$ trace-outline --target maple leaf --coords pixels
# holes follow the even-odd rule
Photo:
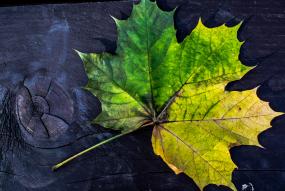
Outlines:
[[[270,126],[271,119],[280,114],[270,109],[268,103],[259,100],[256,94],[256,89],[240,92],[235,91],[229,92],[225,90],[225,86],[231,81],[238,80],[252,68],[240,64],[238,57],[239,50],[242,43],[237,40],[237,31],[240,25],[229,28],[225,26],[210,29],[204,26],[201,21],[189,36],[181,43],[177,42],[173,25],[173,12],[163,12],[154,3],[147,0],[142,0],[140,4],[135,6],[131,16],[127,21],[121,21],[114,19],[118,28],[118,47],[115,55],[107,53],[95,54],[89,54],[79,53],[84,63],[89,80],[86,88],[99,98],[102,103],[102,113],[93,121],[105,127],[121,131],[122,133],[90,148],[68,159],[69,161],[82,154],[112,140],[143,127],[149,126],[153,127],[152,142],[154,152],[162,158],[175,173],[183,172],[192,178],[201,189],[209,184],[222,184],[236,190],[231,180],[231,174],[236,166],[231,159],[229,149],[234,146],[246,144],[251,145],[259,145],[257,135]]]

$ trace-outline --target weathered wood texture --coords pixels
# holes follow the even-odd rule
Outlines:
[[[116,29],[115,24],[110,15],[122,19],[126,19],[132,10],[132,1],[118,1],[114,2],[104,2],[72,4],[49,4],[26,6],[0,7],[0,83],[12,87],[22,81],[27,76],[44,67],[51,72],[53,78],[69,92],[75,87],[80,87],[88,82],[81,62],[73,49],[85,52],[115,51],[116,45]],[[17,148],[2,155],[0,174],[0,190],[61,190],[159,190],[199,190],[191,179],[182,174],[177,176],[163,163],[161,159],[153,154],[150,139],[151,129],[144,129],[100,148],[82,157],[56,172],[50,170],[51,166],[64,158],[108,137],[111,133],[96,127],[88,127],[85,133],[78,133],[77,137],[69,140],[64,144],[49,148]],[[190,33],[200,17],[207,26],[214,27],[225,23],[229,26],[233,25],[244,19],[239,35],[240,40],[245,41],[241,49],[240,58],[245,65],[257,65],[254,69],[239,82],[232,83],[226,88],[238,90],[251,88],[259,86],[258,97],[269,102],[273,109],[284,112],[285,108],[285,1],[281,0],[249,0],[245,1],[233,0],[226,1],[222,0],[157,0],[159,7],[168,11],[177,7],[175,17],[175,26],[177,30],[177,38],[181,41],[186,35]],[[239,168],[233,172],[233,182],[240,191],[243,185],[251,183],[257,191],[285,190],[285,127],[285,120],[283,116],[272,122],[272,127],[259,136],[260,142],[264,148],[249,146],[237,147],[231,150],[232,158]],[[204,190],[227,190],[229,189],[211,185]]]

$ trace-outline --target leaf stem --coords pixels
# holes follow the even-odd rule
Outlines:
[[[99,147],[114,140],[123,136],[132,132],[132,131],[128,132],[127,132],[119,134],[103,141],[99,143],[94,145],[94,146],[88,148],[72,156],[57,164],[52,167],[52,170],[55,171],[68,163],[77,158],[85,154],[90,151],[94,150],[94,149]]]

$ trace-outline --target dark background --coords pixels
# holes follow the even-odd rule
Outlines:
[[[33,73],[41,68],[46,68],[59,83],[68,91],[75,87],[80,87],[87,83],[87,79],[81,62],[73,49],[85,52],[114,52],[116,47],[116,26],[110,15],[114,16],[120,19],[125,19],[131,14],[133,1],[114,1],[109,2],[46,4],[18,6],[9,4],[0,8],[0,83],[10,87],[22,81],[24,77]],[[182,174],[177,176],[165,165],[161,159],[153,154],[150,138],[152,129],[144,129],[122,138],[82,157],[56,172],[51,172],[50,167],[64,158],[109,137],[112,133],[95,126],[90,133],[63,146],[45,149],[37,148],[27,149],[15,149],[2,155],[0,174],[0,190],[42,190],[46,191],[53,190],[170,190],[199,190],[193,181],[188,177]],[[257,66],[239,81],[231,83],[227,86],[227,90],[242,90],[258,87],[258,95],[262,100],[269,101],[272,108],[276,111],[285,112],[285,1],[281,0],[184,0],[156,0],[159,7],[167,12],[176,8],[174,20],[177,31],[177,39],[180,41],[191,32],[200,17],[205,25],[209,27],[214,27],[224,24],[232,26],[243,20],[238,36],[241,41],[245,41],[240,52],[240,59],[244,65]],[[231,149],[231,155],[233,160],[238,167],[233,173],[232,179],[238,190],[242,190],[242,185],[251,183],[256,191],[281,191],[285,189],[285,119],[282,115],[272,121],[272,127],[259,135],[259,141],[264,148],[252,146],[241,146]],[[210,185],[204,190],[229,190],[226,188]]]

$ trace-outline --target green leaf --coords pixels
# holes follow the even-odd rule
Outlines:
[[[240,25],[229,28],[225,26],[209,29],[200,22],[190,35],[181,44],[177,43],[173,21],[173,12],[163,12],[154,3],[147,0],[142,0],[140,4],[135,6],[131,17],[126,21],[115,20],[118,28],[118,47],[115,55],[106,53],[98,54],[89,54],[79,53],[84,63],[89,80],[87,88],[102,101],[102,112],[94,122],[98,123],[104,127],[119,130],[124,134],[134,131],[142,127],[149,126],[153,127],[152,143],[154,151],[159,156],[177,173],[183,172],[192,178],[201,189],[210,183],[226,185],[235,190],[234,186],[231,180],[231,174],[236,166],[231,160],[229,149],[234,146],[246,144],[251,145],[259,145],[257,135],[270,126],[271,119],[280,114],[270,109],[268,104],[258,99],[256,95],[256,89],[242,92],[228,92],[224,90],[228,82],[240,79],[250,68],[241,64],[238,58],[239,50],[242,43],[237,40],[237,31]]]

